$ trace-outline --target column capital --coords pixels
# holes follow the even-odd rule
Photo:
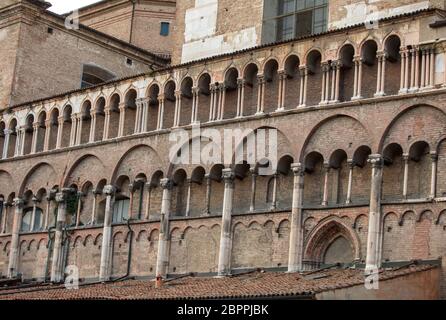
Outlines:
[[[291,169],[293,172],[294,176],[303,176],[305,173],[305,169],[303,164],[301,163],[292,163],[291,165]]]
[[[252,176],[258,176],[258,168],[255,166],[252,167],[251,166],[249,170]]]
[[[321,63],[321,70],[324,72],[328,72],[330,69],[330,65],[328,61],[325,61]]]
[[[200,87],[192,87],[192,93],[195,95],[199,95],[200,91]]]
[[[258,79],[259,84],[264,84],[266,82],[266,78],[264,74],[258,74],[257,77],[257,81]]]
[[[98,188],[94,188],[93,190],[92,188],[92,194],[94,195],[98,195],[103,194],[103,190],[102,190]]]
[[[128,186],[128,190],[130,193],[134,193],[136,189],[135,184],[136,183],[130,183]]]
[[[10,135],[13,131],[14,130],[8,129],[4,129],[4,135]]]
[[[356,166],[356,162],[352,159],[347,159],[347,164],[350,169],[352,169]]]
[[[105,187],[104,185],[103,193],[108,196],[111,196],[115,194],[117,190],[117,188],[113,185],[106,185]]]
[[[21,198],[15,198],[13,201],[13,206],[17,207],[18,208],[23,208],[24,204],[24,200]]]
[[[165,100],[165,94],[159,94],[157,98],[160,102]]]
[[[171,179],[165,178],[160,180],[160,186],[161,186],[163,190],[172,190],[174,185],[173,181]]]
[[[180,90],[176,90],[175,93],[175,97],[178,99],[182,97],[182,91]]]
[[[408,155],[410,154],[405,153],[403,154],[402,155],[403,161],[406,161],[404,162],[408,161],[410,156]]]
[[[374,168],[380,168],[382,167],[384,163],[384,159],[382,155],[378,154],[372,154],[371,156],[370,154],[368,161],[372,166]]]
[[[125,102],[121,102],[118,107],[120,111],[122,111],[126,109],[126,105]]]
[[[233,170],[234,169],[228,168],[222,170],[222,179],[223,179],[225,183],[231,183],[233,182],[235,178],[235,174]]]
[[[238,77],[237,82],[238,87],[244,87],[246,84],[246,80],[243,78],[239,78]]]
[[[438,161],[438,155],[436,151],[431,151],[430,154],[431,160],[434,162]]]

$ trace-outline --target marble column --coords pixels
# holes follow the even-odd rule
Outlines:
[[[374,270],[381,267],[382,245],[382,223],[381,202],[382,188],[383,166],[383,159],[381,155],[377,154],[369,156],[369,161],[372,166],[371,191],[370,201],[368,234],[367,247],[366,270]]]
[[[56,227],[55,230],[54,243],[52,260],[51,275],[51,282],[57,283],[62,282],[64,278],[63,253],[63,237],[64,229],[66,225],[66,220],[67,198],[70,191],[69,189],[63,189],[62,192],[56,194],[56,198],[55,199],[58,206],[57,213]]]
[[[303,224],[303,205],[304,177],[305,171],[301,163],[296,163],[291,165],[294,176],[292,207],[292,213],[290,230],[288,272],[298,272],[303,270],[303,239],[304,235]]]
[[[110,280],[112,272],[112,228],[113,210],[115,199],[116,188],[112,185],[108,185],[104,187],[103,192],[106,196],[105,214],[104,218],[103,233],[102,246],[101,250],[100,271],[99,280],[104,282]]]
[[[11,243],[9,256],[8,273],[8,278],[16,278],[18,275],[18,269],[20,245],[19,241],[20,235],[20,230],[22,222],[24,202],[21,198],[15,198],[14,201],[15,212],[14,213],[12,230],[11,235]]]
[[[231,271],[231,262],[232,240],[232,221],[233,201],[234,183],[234,179],[235,175],[232,169],[223,169],[222,175],[224,182],[224,189],[222,221],[221,228],[220,247],[219,251],[218,274],[220,276],[225,276],[230,275]]]
[[[170,234],[170,222],[171,200],[172,196],[173,182],[169,179],[163,179],[159,182],[163,190],[162,200],[161,207],[161,213],[160,230],[158,246],[158,251],[156,269],[156,276],[166,278],[168,273],[169,261]]]

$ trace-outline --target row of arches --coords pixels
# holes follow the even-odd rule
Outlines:
[[[37,115],[29,114],[25,121],[25,126],[19,128],[17,118],[12,118],[8,123],[0,122],[0,146],[4,158],[50,150],[126,136],[136,133],[149,132],[194,124],[293,109],[299,106],[322,104],[410,92],[422,87],[433,87],[435,51],[431,48],[403,47],[398,35],[389,35],[379,52],[380,45],[373,39],[366,40],[358,50],[353,44],[347,43],[339,49],[338,59],[324,60],[322,51],[314,49],[308,52],[302,61],[299,56],[291,54],[282,62],[272,57],[261,65],[252,61],[242,68],[229,67],[220,83],[214,81],[211,73],[204,72],[196,80],[187,74],[181,81],[171,79],[161,84],[155,80],[149,85],[145,94],[140,97],[136,88],[131,87],[123,94],[117,91],[108,97],[101,95],[94,100],[87,99],[81,104],[79,113],[74,113],[71,105],[67,104],[60,110],[56,107],[48,112],[43,111]]]

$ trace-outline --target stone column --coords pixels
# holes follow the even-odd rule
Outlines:
[[[81,114],[80,112],[76,118],[77,122],[76,121],[77,125],[76,140],[75,145],[80,145],[82,141],[83,122],[84,118],[82,112]]]
[[[51,282],[57,283],[62,282],[64,277],[63,262],[63,234],[66,223],[66,205],[67,197],[69,190],[64,188],[60,193],[56,194],[56,202],[58,206],[57,215],[56,227],[55,231],[53,253],[52,259],[51,276]]]
[[[385,52],[382,53],[381,72],[381,86],[379,94],[382,96],[386,95],[385,91],[386,73],[386,67],[388,56],[389,55]]]
[[[52,128],[52,121],[50,120],[46,120],[45,123],[45,131],[44,142],[43,151],[45,151],[45,152],[49,150],[49,144]]]
[[[70,135],[69,146],[72,146],[76,144],[77,136],[76,136],[77,118],[75,114],[72,114],[71,117],[71,130]]]
[[[157,126],[157,130],[161,130],[163,127],[164,110],[165,102],[165,95],[163,94],[158,96],[159,106],[158,117]]]
[[[355,76],[356,82],[355,80],[356,86],[356,91],[355,89],[354,97],[352,97],[352,100],[355,100],[362,99],[362,84],[363,64],[363,60],[361,56],[355,56],[354,60],[355,64]]]
[[[300,68],[299,66],[300,78],[300,100],[299,107],[304,107],[306,106],[307,98],[307,91],[308,75],[308,71],[306,67],[307,66],[301,66]]]
[[[169,179],[163,179],[159,182],[163,190],[161,209],[160,233],[159,235],[158,250],[156,270],[156,276],[165,278],[167,276],[169,263],[170,230],[170,216],[172,191],[173,187],[173,182]]]
[[[343,65],[341,60],[337,60],[334,66],[335,70],[335,76],[334,87],[335,87],[334,91],[335,91],[332,103],[337,103],[339,102],[340,86],[341,68],[342,70]]]
[[[274,211],[275,210],[277,209],[277,193],[278,181],[279,175],[276,171],[273,176],[273,190],[272,201],[270,210]]]
[[[383,159],[381,155],[377,154],[369,156],[369,161],[372,166],[371,193],[370,202],[369,221],[366,266],[366,270],[375,270],[381,266],[381,262],[382,248],[381,249],[382,239],[381,202],[383,168]]]
[[[24,147],[25,127],[21,127],[17,129],[17,133],[16,146],[14,156],[19,156],[23,155],[24,151],[23,147]]]
[[[255,114],[259,115],[264,114],[264,110],[265,92],[265,86],[266,80],[264,75],[259,75],[257,76],[258,82],[258,94],[257,109],[257,113]]]
[[[209,215],[211,214],[210,205],[211,197],[212,183],[212,179],[209,173],[205,175],[206,185],[206,203],[205,214]]]
[[[190,217],[191,211],[191,195],[192,183],[193,183],[191,179],[187,179],[186,181],[187,187],[187,191],[186,208],[186,217]]]
[[[113,208],[114,205],[116,188],[112,185],[108,185],[104,187],[103,192],[106,196],[106,201],[104,222],[103,229],[103,236],[101,252],[100,272],[99,279],[101,281],[109,281],[111,276],[112,258],[112,230]]]
[[[129,196],[129,206],[128,213],[127,215],[129,219],[132,219],[134,214],[133,212],[134,198],[135,187],[134,183],[130,183],[128,186]]]
[[[39,129],[40,125],[38,122],[34,122],[36,123],[33,123],[33,132],[31,148],[31,154],[35,154],[37,151],[37,142],[39,133]]]
[[[321,65],[322,76],[321,95],[321,100],[319,104],[325,104],[327,99],[326,94],[327,81],[326,80],[329,67],[327,62],[323,62]]]
[[[150,99],[142,99],[142,116],[140,132],[147,132],[148,130],[148,122],[150,103]]]
[[[323,197],[322,206],[327,206],[328,204],[328,189],[329,185],[328,184],[329,180],[330,166],[328,163],[324,163],[324,177],[325,175],[324,182],[324,190]]]
[[[56,149],[60,149],[62,144],[62,138],[64,122],[64,117],[62,116],[61,115],[58,119],[58,130],[57,134]]]
[[[232,169],[223,169],[222,176],[225,184],[224,189],[223,208],[219,254],[218,271],[218,276],[228,276],[231,272],[231,262],[232,240],[232,219],[233,201],[234,183],[234,179],[235,175]]]
[[[97,196],[102,194],[102,190],[96,188],[92,190],[93,195],[93,199],[92,212],[90,224],[93,225],[97,224],[96,223],[96,219],[97,203]]]
[[[429,52],[430,53],[429,58],[430,56],[430,63],[429,80],[429,88],[433,88],[435,84],[435,49],[433,48],[431,48]]]
[[[237,109],[237,117],[243,117],[244,111],[244,95],[246,82],[243,78],[239,78],[237,81],[238,92]]]
[[[142,113],[142,103],[141,99],[139,99],[135,102],[136,106],[136,113],[134,129],[134,134],[140,133],[141,131]]]
[[[256,198],[256,185],[258,173],[257,174],[257,170],[255,167],[251,167],[250,170],[252,180],[251,185],[251,197],[250,208],[250,212],[254,212],[256,207],[255,208]]]
[[[409,59],[409,53],[407,47],[405,47],[400,50],[401,60],[401,67],[400,84],[400,88],[399,92],[400,94],[404,94],[408,92],[409,76],[409,63],[408,65]]]
[[[17,197],[14,201],[15,211],[13,219],[13,225],[11,235],[11,243],[9,256],[8,273],[8,278],[16,278],[18,275],[19,249],[20,251],[19,244],[20,230],[22,222],[23,211],[24,201]]]
[[[384,53],[382,52],[377,52],[378,63],[377,72],[377,79],[375,97],[378,97],[383,95],[381,91],[382,85],[382,69]]]
[[[349,169],[349,176],[347,192],[346,204],[351,204],[352,202],[352,192],[353,174],[355,164],[353,160],[349,159],[347,162]]]
[[[431,176],[431,182],[430,195],[430,199],[434,199],[436,198],[436,194],[437,176],[437,170],[438,156],[436,152],[431,152],[430,154],[432,163]]]
[[[80,225],[81,212],[82,202],[82,197],[86,196],[85,195],[83,192],[79,191],[77,193],[78,201],[77,205],[76,220],[76,227],[79,227]]]
[[[8,153],[9,145],[10,135],[12,132],[11,130],[7,129],[5,129],[4,132],[4,143],[3,150],[2,159],[6,159],[8,157]]]
[[[286,88],[287,74],[285,70],[280,70],[279,72],[278,70],[279,80],[278,104],[276,112],[277,111],[283,111],[285,108],[285,106]]]
[[[226,94],[227,88],[225,84],[223,83],[222,83],[219,88],[220,92],[220,98],[221,96],[219,111],[218,120],[223,120],[224,118],[225,107],[226,101]]]
[[[91,143],[95,142],[96,131],[96,127],[97,117],[96,110],[92,109],[90,113],[91,119],[90,126],[89,143]]]
[[[125,122],[126,114],[125,116],[126,111],[126,107],[125,103],[120,103],[119,106],[120,113],[119,122],[118,137],[123,137],[124,135]]]
[[[151,198],[152,192],[155,187],[156,186],[151,183],[146,183],[147,190],[146,201],[146,205],[145,220],[149,220],[150,218],[151,200]]]
[[[294,176],[292,207],[292,213],[290,231],[290,233],[288,272],[298,272],[303,270],[303,238],[304,234],[303,225],[303,208],[304,174],[304,167],[299,163],[290,165],[294,175]]]
[[[51,189],[46,197],[47,203],[45,217],[44,230],[48,230],[49,226],[49,222],[51,210],[51,201],[55,200],[55,195],[53,191]]]
[[[415,91],[419,89],[420,87],[420,48],[418,47],[416,47],[414,51],[414,62],[415,66],[414,67],[415,71],[414,76],[414,85],[413,90]]]
[[[403,154],[402,158],[403,158],[404,167],[403,186],[403,199],[407,199],[408,197],[408,187],[409,169],[409,161],[410,159],[408,154]]]
[[[105,115],[104,124],[103,139],[104,141],[109,139],[109,130],[110,124],[111,112],[112,112],[109,108],[105,108],[104,111]]]
[[[4,198],[0,198],[0,202],[2,217],[2,221],[0,221],[1,225],[0,234],[5,234],[6,232],[6,222],[8,221],[8,217],[7,203],[6,203]]]
[[[426,55],[427,53],[425,49],[423,49],[425,48],[421,49],[421,84],[421,88],[424,88],[426,85]]]
[[[38,200],[37,197],[33,196],[32,198],[33,208],[31,219],[30,230],[28,231],[34,231],[36,226],[35,225],[35,219],[37,207]]]
[[[199,87],[193,87],[192,90],[193,101],[192,105],[191,124],[193,124],[197,123],[198,117],[198,112],[199,98],[199,94],[200,90]]]
[[[179,90],[178,89],[175,93],[176,100],[175,113],[174,119],[174,123],[173,127],[178,127],[180,124],[181,117],[182,99],[182,92]]]

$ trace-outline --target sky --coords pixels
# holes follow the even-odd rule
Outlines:
[[[45,0],[53,5],[52,6],[49,10],[59,14],[66,13],[71,11],[74,9],[78,8],[97,2],[101,1],[99,0]]]

